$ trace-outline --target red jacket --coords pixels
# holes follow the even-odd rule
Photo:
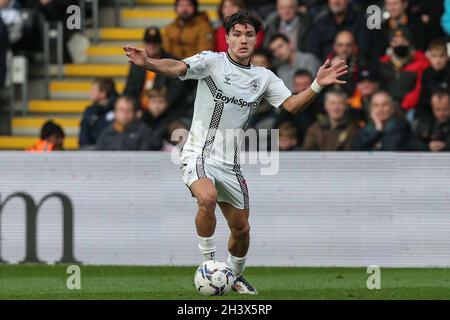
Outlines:
[[[404,96],[401,102],[401,107],[406,110],[415,109],[419,101],[419,97],[421,89],[421,81],[424,70],[429,67],[430,63],[423,52],[418,50],[414,52],[413,56],[412,61],[404,66],[398,71],[393,72],[408,73],[412,72],[416,74],[415,83],[415,87]],[[386,67],[388,67],[393,70],[394,68],[391,62],[391,56],[385,55],[380,58],[380,62]],[[399,81],[401,80],[389,79],[384,79],[381,77],[382,82],[389,87],[389,81]],[[387,88],[387,89],[389,93],[389,88]]]
[[[224,26],[221,26],[215,30],[215,42],[214,51],[217,52],[224,52],[228,50],[228,45],[226,42],[226,37],[225,39],[226,32]],[[262,44],[264,40],[264,32],[261,30],[257,35],[257,39],[256,48],[259,48]]]

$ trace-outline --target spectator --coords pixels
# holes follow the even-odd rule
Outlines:
[[[402,118],[401,114],[396,106],[394,101],[388,93],[384,91],[379,91],[372,96],[370,107],[370,120],[365,127],[361,128],[355,138],[353,145],[353,150],[378,151],[400,151],[405,149],[410,133],[408,122]]]
[[[313,23],[312,28],[309,34],[309,51],[316,55],[320,60],[324,60],[327,54],[331,52],[335,37],[340,31],[347,30],[351,31],[355,38],[360,51],[364,56],[368,56],[368,42],[365,22],[363,17],[358,13],[349,5],[348,0],[328,0],[328,8],[321,14],[317,18]]]
[[[310,26],[310,20],[307,14],[297,11],[298,4],[297,0],[277,0],[277,11],[268,17],[266,23],[266,46],[269,46],[269,40],[275,35],[279,33],[283,34],[289,38],[290,42],[295,49],[299,51],[307,51],[307,38]]]
[[[90,94],[90,99],[93,104],[84,111],[80,126],[79,143],[80,147],[84,149],[94,149],[97,141],[102,132],[110,123],[114,118],[114,106],[117,95],[113,78],[97,78],[93,82]]]
[[[188,135],[188,129],[186,125],[183,121],[177,119],[170,122],[167,127],[167,133],[163,142],[163,146],[161,151],[170,152],[176,149],[179,151],[181,151],[187,139]]]
[[[50,120],[43,124],[40,135],[40,139],[32,146],[26,149],[26,151],[31,152],[46,152],[59,151],[63,150],[63,146],[64,142],[65,134],[62,127]]]
[[[166,87],[171,93],[168,100],[170,110],[171,109],[184,108],[188,90],[181,80],[177,79],[173,79],[160,74],[158,74],[136,66],[132,63],[128,76],[124,93],[124,95],[129,96],[134,98],[136,102],[137,108],[143,110],[147,109],[148,100],[145,94],[148,90],[159,87]],[[155,59],[172,58],[169,54],[164,51],[162,45],[162,40],[160,32],[156,27],[148,27],[144,33],[144,47],[149,58]]]
[[[258,48],[260,49],[256,49],[251,58],[251,64],[255,66],[267,68],[267,69],[272,70],[272,65],[271,61],[272,59],[272,55],[270,51],[263,48]]]
[[[0,0],[0,15],[4,23],[8,30],[9,38],[9,42],[12,44],[16,43],[22,38],[23,20],[22,16],[20,12],[15,5],[15,0]]]
[[[380,68],[380,79],[381,87],[389,93],[400,105],[408,114],[408,118],[411,122],[415,109],[419,101],[419,96],[421,88],[421,81],[424,70],[429,66],[429,62],[423,52],[412,48],[410,40],[412,37],[407,28],[401,26],[391,32],[390,43],[388,50],[388,54],[384,56],[380,59],[381,63]]]
[[[120,151],[130,151],[151,150],[151,131],[149,127],[142,122],[137,120],[136,113],[134,106],[134,101],[131,97],[121,96],[116,101],[114,115],[115,120],[102,132],[97,142],[97,150]]]
[[[431,115],[430,101],[432,93],[439,90],[450,90],[450,68],[449,57],[447,53],[447,43],[442,39],[438,39],[431,42],[427,52],[427,56],[431,66],[424,71],[421,83],[421,89],[419,102],[415,116],[418,118],[425,114]]]
[[[0,92],[5,86],[7,70],[7,65],[6,61],[7,57],[7,52],[9,48],[9,40],[8,31],[6,26],[3,21],[3,20],[0,14]]]
[[[389,17],[386,21],[381,24],[381,29],[372,31],[374,44],[372,48],[375,57],[379,57],[385,54],[387,49],[389,46],[391,33],[398,28],[401,27],[408,29],[409,33],[414,35],[411,45],[417,49],[423,51],[425,48],[425,37],[424,32],[425,26],[420,19],[413,15],[407,13],[408,4],[409,4],[407,0],[385,0],[384,5]]]
[[[206,50],[214,50],[214,31],[207,15],[203,12],[198,12],[198,5],[197,0],[175,0],[175,8],[177,17],[175,21],[168,25],[165,30],[164,45],[164,50],[179,59],[183,59],[189,57]]]
[[[331,65],[337,64],[341,60],[347,61],[348,69],[348,73],[340,78],[348,83],[340,86],[349,96],[352,95],[355,90],[358,74],[360,69],[364,69],[366,64],[365,60],[360,54],[355,42],[353,34],[349,30],[345,30],[337,33],[333,46],[333,51],[329,54],[327,58],[331,60]]]
[[[151,150],[161,150],[166,133],[168,124],[171,120],[171,116],[168,112],[168,93],[167,88],[162,87],[152,89],[147,92],[148,102],[147,108],[144,112],[141,120],[150,127],[152,131],[151,146]]]
[[[281,108],[274,127],[278,129],[281,124],[289,121],[296,128],[298,144],[302,145],[307,130],[315,121],[319,117],[324,113],[322,95],[320,95],[307,109],[297,114],[293,114]],[[301,69],[296,71],[293,82],[293,93],[298,94],[304,91],[310,87],[313,81],[313,76],[306,69]]]
[[[325,108],[327,115],[325,118],[318,120],[308,129],[303,146],[303,150],[308,151],[346,151],[351,150],[352,143],[355,136],[358,131],[358,127],[356,123],[352,122],[349,118],[347,112],[347,96],[344,91],[336,89],[330,89],[325,95]]]
[[[431,151],[435,152],[444,151],[450,151],[450,93],[447,91],[438,91],[432,94],[431,103],[432,115],[426,115],[422,118],[416,120],[413,126],[414,135],[412,139],[411,149],[415,151]]]
[[[286,36],[282,34],[276,34],[271,39],[269,43],[270,49],[279,63],[276,72],[277,76],[282,79],[285,85],[292,91],[293,78],[296,70],[301,69],[307,69],[311,74],[315,75],[321,65],[319,60],[313,55],[309,53],[300,52],[295,50]]]
[[[352,118],[360,122],[367,122],[369,119],[369,109],[370,101],[374,93],[379,90],[379,82],[376,76],[375,72],[369,69],[362,69],[359,73],[355,91],[349,101],[351,118]]]
[[[245,5],[243,0],[222,0],[219,5],[218,12],[222,25],[218,27],[215,31],[215,41],[214,52],[226,52],[228,49],[228,45],[226,41],[226,32],[224,26],[224,22],[226,18],[237,12],[241,10],[245,10]],[[264,38],[264,32],[262,29],[257,35],[257,39],[256,48],[259,48],[263,42]]]
[[[295,151],[300,150],[298,146],[297,131],[297,130],[290,122],[286,122],[282,124],[281,124],[279,128],[279,151]]]

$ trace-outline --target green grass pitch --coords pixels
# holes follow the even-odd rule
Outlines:
[[[367,290],[366,283],[369,276],[364,268],[314,268],[248,267],[245,273],[246,277],[261,293],[257,296],[242,296],[233,292],[223,297],[203,297],[196,293],[193,283],[193,274],[196,267],[156,267],[112,266],[81,266],[81,290],[69,290],[66,286],[67,278],[71,275],[66,273],[67,265],[0,265],[0,299],[215,299],[261,299],[265,300],[280,299],[450,299],[450,269],[437,268],[423,269],[381,269],[381,290]]]

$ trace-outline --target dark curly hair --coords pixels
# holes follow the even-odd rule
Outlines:
[[[262,21],[261,23],[260,19],[253,15],[248,11],[247,10],[243,10],[236,13],[226,18],[224,22],[224,26],[226,31],[226,34],[230,34],[229,33],[233,27],[237,24],[242,24],[246,25],[247,24],[252,25],[255,29],[256,33],[257,33],[262,30],[263,26]]]

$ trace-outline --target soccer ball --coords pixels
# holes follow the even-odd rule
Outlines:
[[[228,293],[231,289],[235,281],[235,277],[232,271],[225,263],[221,262],[216,262],[211,260],[205,262],[199,266],[195,273],[194,279],[194,283],[197,290],[200,294],[208,296],[220,295],[224,295]]]

